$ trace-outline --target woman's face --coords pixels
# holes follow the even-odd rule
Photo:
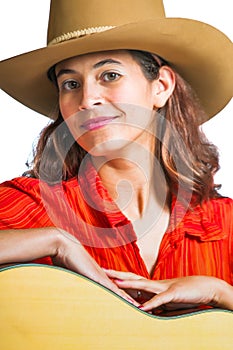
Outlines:
[[[124,148],[135,143],[151,148],[154,137],[154,121],[156,108],[155,103],[155,81],[150,81],[146,79],[139,65],[127,51],[120,50],[89,54],[72,58],[57,64],[56,74],[59,90],[59,105],[61,113],[76,141],[87,151],[91,154],[97,156],[104,156],[119,151]]]

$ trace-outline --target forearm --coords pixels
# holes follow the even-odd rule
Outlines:
[[[0,230],[0,265],[7,264],[27,262],[48,256],[52,258],[56,265],[62,266],[74,271],[82,274],[89,273],[89,277],[93,276],[97,270],[104,274],[96,262],[90,256],[78,240],[67,232],[61,229],[53,227],[47,227],[43,228],[25,229]]]
[[[48,256],[55,256],[59,245],[60,238],[60,234],[59,230],[53,227],[47,228],[42,228],[15,230],[4,230],[0,231],[0,265],[4,264],[13,263],[18,263],[31,261],[40,258]]]
[[[104,271],[90,255],[78,240],[67,232],[58,228],[51,227],[49,228],[28,229],[22,230],[4,230],[0,231],[0,265],[26,262],[47,256],[51,257],[56,265],[62,266],[86,276],[105,286],[137,306],[137,303],[123,291],[118,288],[106,275]]]
[[[88,276],[89,277],[94,279],[97,273],[102,277],[106,276],[103,271],[78,240],[67,232],[61,229],[53,227],[48,227],[44,228],[27,229],[5,230],[0,231],[0,265],[12,263],[16,263],[27,262],[44,257],[49,256],[52,258],[56,265],[62,266],[74,271]]]
[[[106,279],[106,275],[96,262],[88,253],[78,240],[67,232],[61,229],[53,227],[46,227],[46,228],[7,230],[0,231],[0,265],[7,264],[27,262],[44,257],[49,256],[52,258],[55,264],[85,275],[101,283],[102,278]]]
[[[47,227],[45,228],[26,229],[8,230],[4,230],[0,231],[0,265],[27,262],[48,256],[52,258],[55,264],[85,275],[100,282],[102,278],[106,278],[105,274],[99,266],[77,239],[64,230],[53,227]],[[97,279],[96,276],[100,276]]]

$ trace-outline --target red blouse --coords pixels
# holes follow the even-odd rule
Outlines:
[[[87,250],[102,267],[117,270],[130,271],[148,278],[157,279],[165,279],[191,275],[208,275],[215,276],[233,284],[233,200],[226,198],[213,199],[196,208],[192,211],[185,208],[184,204],[173,198],[171,206],[170,224],[162,240],[153,275],[149,276],[147,269],[138,249],[136,236],[131,223],[119,210],[115,203],[110,198],[91,162],[88,160],[77,178],[51,186],[37,179],[22,177],[8,181],[0,185],[0,229],[17,229],[56,226],[62,228],[77,237]],[[51,259],[48,257],[35,261],[39,263],[52,264]]]

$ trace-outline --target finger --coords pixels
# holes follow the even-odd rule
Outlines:
[[[108,269],[103,269],[107,275],[109,277],[115,279],[123,280],[128,279],[126,280],[135,279],[139,279],[143,278],[142,276],[134,274],[135,273],[119,271]]]
[[[161,292],[161,293],[156,295],[148,301],[144,303],[144,304],[140,306],[140,309],[144,311],[150,311],[154,309],[158,308],[164,305],[171,303],[173,300],[173,294],[168,291],[164,291],[166,292]]]
[[[154,293],[152,293],[140,290],[134,289],[125,289],[126,293],[130,295],[133,299],[137,300],[140,304],[140,305],[144,303],[150,299],[154,296]]]
[[[160,282],[150,280],[143,278],[139,278],[141,279],[135,279],[123,280],[115,279],[114,283],[115,282],[119,288],[124,289],[135,289],[155,294],[160,293],[165,289],[163,284],[158,283]]]
[[[124,291],[123,290],[119,290],[119,291],[118,295],[130,303],[137,307],[141,306],[140,305],[140,303],[138,302],[128,294]]]
[[[120,289],[115,285],[113,286],[116,286],[110,289],[116,294],[130,303],[137,307],[141,304],[139,303],[130,295],[125,291],[121,289]]]
[[[135,299],[124,290],[119,288],[117,285],[110,280],[108,281],[111,283],[105,283],[105,287],[106,287],[116,294],[130,303],[137,307],[140,305]]]

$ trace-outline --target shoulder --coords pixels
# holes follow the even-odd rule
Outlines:
[[[59,187],[46,185],[43,188],[43,182],[38,179],[23,177],[19,177],[0,184],[0,229],[18,228],[46,226],[51,225],[51,220],[47,213],[45,199],[46,197],[50,198],[59,197],[61,192],[60,189],[62,185],[63,189],[63,182]],[[64,183],[64,192],[66,193],[69,191],[74,192],[71,188],[75,186],[76,181],[69,181]],[[59,188],[59,191],[56,189]]]
[[[32,203],[34,202],[38,202],[39,194],[39,180],[25,177],[19,177],[8,181],[6,181],[0,184],[0,218],[12,215],[13,209],[16,212],[24,209]]]
[[[39,200],[38,184],[38,180],[24,177],[20,177],[0,184],[0,229],[17,228],[22,228],[23,224],[26,228],[25,222],[29,221],[30,216],[33,216],[32,212],[35,212],[35,208]]]
[[[39,179],[27,177],[18,177],[8,181],[4,182],[0,184],[0,208],[7,207],[11,204],[12,206],[21,202],[21,206],[33,203],[38,206],[43,200],[43,195],[47,195],[51,194],[51,196],[55,194],[59,195],[62,191],[67,195],[72,194],[79,186],[77,180],[73,179],[59,183],[60,184],[50,185],[44,182]]]
[[[26,177],[21,176],[23,177],[18,177],[8,181],[6,181],[0,184],[0,194],[5,193],[3,192],[10,193],[17,192],[18,194],[22,193],[23,194],[30,194],[38,192],[39,194],[40,190],[40,187],[45,186],[52,189],[56,189],[62,186],[62,187],[73,188],[78,186],[78,183],[76,179],[71,179],[67,181],[63,181],[59,184],[51,185],[45,183],[39,179],[36,178]]]
[[[25,177],[21,176],[23,177],[18,177],[11,180],[6,181],[0,184],[0,191],[15,190],[26,190],[30,191],[31,190],[36,186],[38,185],[39,181],[38,179],[27,177]]]
[[[190,236],[198,238],[203,242],[220,240],[224,239],[228,239],[233,236],[233,200],[229,198],[220,197],[218,198],[211,199],[203,203],[189,209],[184,216],[182,223],[183,230]]]
[[[200,207],[203,211],[205,213],[209,215],[215,215],[223,217],[226,215],[232,215],[233,213],[233,201],[231,198],[225,197],[218,197],[220,198],[215,198],[210,200],[203,203]]]
[[[203,222],[207,223],[208,222],[216,225],[224,231],[229,231],[233,232],[233,201],[231,198],[225,197],[220,197],[218,198],[211,199],[207,201],[206,201],[197,207],[195,211],[201,216]]]
[[[9,181],[6,181],[0,184],[0,202],[2,206],[4,202],[10,201],[19,200],[26,197],[30,198],[33,194],[37,193],[39,188],[39,180],[37,179],[25,177],[19,177],[13,179]]]

